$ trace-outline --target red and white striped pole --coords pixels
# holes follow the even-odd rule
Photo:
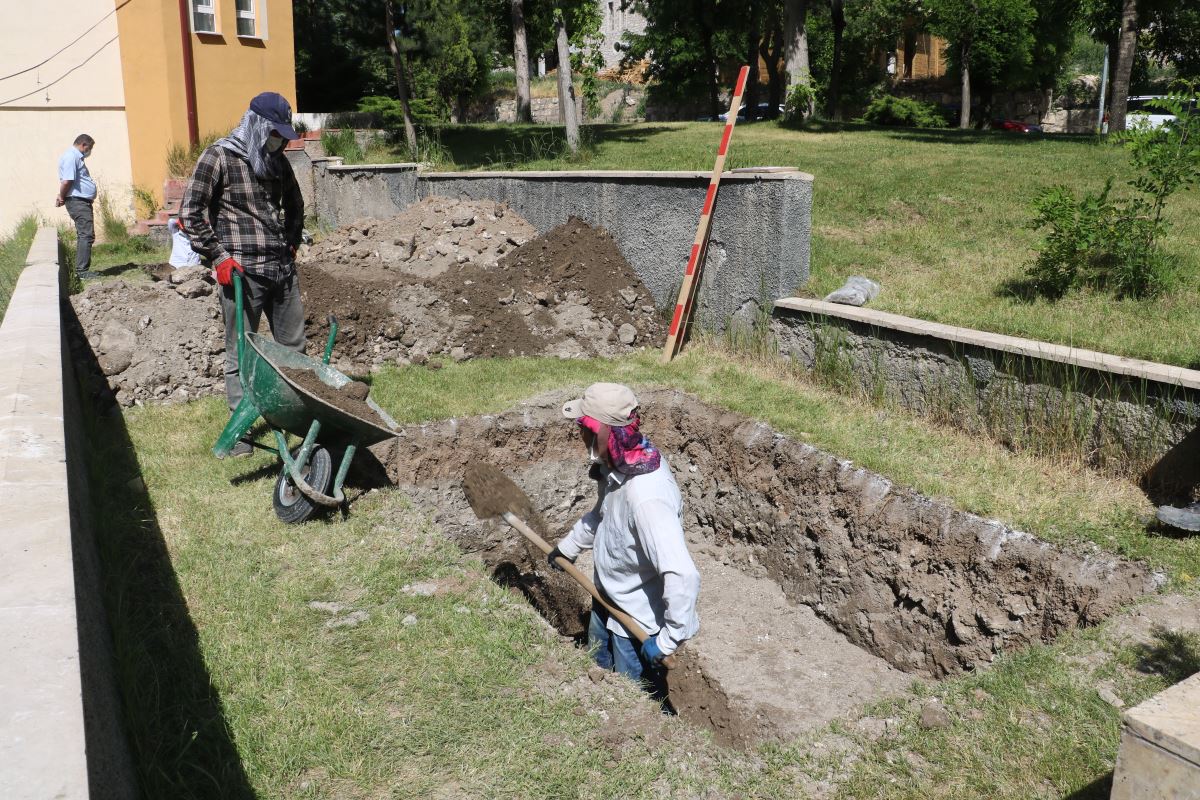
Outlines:
[[[700,271],[704,262],[712,221],[712,213],[733,130],[740,108],[749,70],[749,66],[743,66],[740,70],[728,113],[727,120],[706,194],[694,241],[690,253],[663,353],[662,363],[669,363],[681,348],[689,321]]]

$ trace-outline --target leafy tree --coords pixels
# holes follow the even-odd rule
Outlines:
[[[296,54],[297,108],[307,111],[351,111],[361,96],[391,94],[392,79],[389,56],[384,46],[384,17],[382,5],[358,3],[351,0],[293,0],[293,19]]]
[[[718,21],[727,22],[723,9],[718,9],[718,0],[633,0],[631,8],[648,20],[645,33],[628,36],[627,60],[634,61],[650,57],[649,76],[655,80],[652,92],[656,100],[680,104],[688,104],[702,97],[709,113],[714,116],[720,113],[718,98],[718,77],[720,66],[737,64],[745,53],[745,37],[727,25],[718,26]]]
[[[969,128],[972,90],[977,88],[988,101],[996,88],[1017,83],[1020,75],[1030,69],[1033,36],[1031,29],[1035,14],[1030,0],[929,0],[930,29],[947,40],[950,67],[959,72],[961,88],[960,128]]]

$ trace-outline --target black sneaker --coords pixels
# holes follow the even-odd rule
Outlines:
[[[77,276],[80,280],[96,279],[102,277],[101,273],[89,270],[75,272]]]
[[[243,440],[239,440],[230,451],[229,455],[232,457],[243,457],[248,456],[252,453],[254,449],[250,443]]]

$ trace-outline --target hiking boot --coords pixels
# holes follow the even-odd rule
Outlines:
[[[243,457],[248,456],[252,453],[254,448],[252,446],[249,442],[243,440],[239,440],[230,451],[229,455],[232,457]]]

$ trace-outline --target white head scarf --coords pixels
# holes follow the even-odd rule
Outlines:
[[[274,123],[253,111],[248,110],[244,115],[239,125],[227,136],[218,140],[216,144],[248,161],[252,167],[255,176],[261,179],[277,179],[280,175],[280,161],[284,157],[281,150],[273,153],[267,151],[265,147],[268,137],[274,129]]]

